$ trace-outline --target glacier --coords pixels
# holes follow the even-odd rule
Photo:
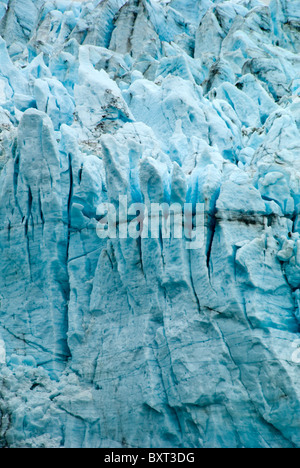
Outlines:
[[[212,448],[300,448],[300,19],[300,0],[1,0],[0,11],[0,447],[95,448],[167,447]],[[182,239],[171,238],[125,239],[99,239],[97,207],[102,203],[117,203],[120,196],[127,196],[128,203],[202,203],[205,207],[205,244],[199,249],[187,250]]]

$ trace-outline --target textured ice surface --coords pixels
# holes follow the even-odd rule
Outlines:
[[[5,0],[0,4],[0,447],[300,447],[300,370],[298,358],[300,307],[300,0],[218,0],[108,0],[84,2],[65,0]],[[205,202],[206,228],[205,244],[201,249],[189,251],[181,239],[99,239],[96,233],[98,204],[113,201],[126,194],[129,202]]]

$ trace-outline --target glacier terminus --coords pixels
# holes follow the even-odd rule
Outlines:
[[[0,0],[0,448],[300,448],[300,0]],[[202,242],[195,248],[187,248],[185,239],[159,228],[156,235],[122,236],[99,235],[107,206],[119,213],[121,199],[131,208],[113,219],[116,232],[133,220],[135,208],[142,206],[153,213],[153,206],[188,206],[190,232],[197,227],[197,207],[203,207]]]

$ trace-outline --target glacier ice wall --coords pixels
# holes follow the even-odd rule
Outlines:
[[[1,0],[0,9],[0,447],[300,447],[300,337],[299,330],[300,312],[300,0],[160,0],[108,0],[84,2],[65,0]],[[96,232],[98,204],[117,201],[119,195],[127,195],[129,201],[205,203],[206,240],[201,250],[187,250],[181,239],[99,239]]]

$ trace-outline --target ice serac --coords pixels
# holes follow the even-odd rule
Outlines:
[[[23,115],[19,125],[14,148],[14,157],[9,160],[1,174],[1,250],[2,254],[1,283],[1,323],[2,335],[5,340],[7,351],[27,348],[37,363],[53,369],[62,369],[69,355],[67,341],[67,303],[69,296],[69,285],[66,264],[68,245],[68,200],[70,188],[69,161],[63,161],[57,148],[51,121],[46,115],[34,109],[29,109]]]
[[[299,53],[300,1],[220,0],[96,0],[88,2],[65,0],[3,0],[0,7],[0,446],[8,447],[300,447],[300,163],[300,66]],[[205,234],[202,248],[187,250],[185,239],[163,237],[100,239],[96,233],[101,217],[97,206],[108,202],[117,207],[120,196],[126,196],[128,205],[144,202],[149,210],[151,203],[205,204]],[[121,213],[118,225],[128,220]]]

